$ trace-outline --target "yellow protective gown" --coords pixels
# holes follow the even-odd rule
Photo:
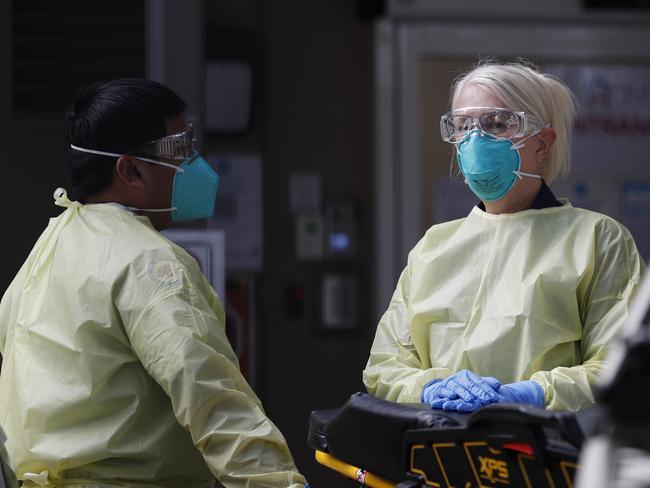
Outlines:
[[[225,335],[223,307],[191,255],[159,234],[146,219],[112,204],[82,205],[58,194],[55,203],[68,208],[48,225],[0,303],[0,352],[4,358],[0,380],[0,424],[7,434],[7,450],[18,479],[27,480],[25,486],[80,487],[164,487],[193,488],[214,487],[215,477],[228,488],[302,488],[306,480],[297,472],[283,436],[266,416],[260,402],[239,371],[238,361]]]
[[[488,214],[475,206],[467,218],[433,226],[410,253],[389,306],[380,321],[363,378],[369,393],[396,402],[420,402],[423,386],[433,378],[444,378],[462,369],[468,369],[482,376],[494,376],[504,384],[524,380],[535,380],[543,387],[547,409],[576,411],[593,405],[592,385],[603,367],[607,346],[620,331],[643,266],[632,237],[622,225],[604,215],[573,207],[566,201],[564,206],[499,215]]]

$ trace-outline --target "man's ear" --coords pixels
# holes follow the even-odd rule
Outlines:
[[[542,162],[547,158],[550,151],[551,150],[556,139],[556,133],[554,129],[550,127],[542,129],[539,135],[538,139],[539,145],[536,151],[536,161],[538,164]]]
[[[145,163],[126,155],[122,155],[118,160],[116,164],[116,174],[118,179],[124,184],[129,187],[141,189],[145,187],[146,184],[141,171],[141,165]]]

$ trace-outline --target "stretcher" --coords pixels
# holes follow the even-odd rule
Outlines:
[[[578,455],[587,431],[601,415],[597,409],[578,414],[548,412],[540,408],[511,404],[494,404],[468,414],[434,410],[425,405],[398,404],[379,399],[365,393],[355,393],[340,409],[315,411],[311,414],[308,441],[319,463],[371,488],[482,487],[529,487],[572,488],[578,464]]]

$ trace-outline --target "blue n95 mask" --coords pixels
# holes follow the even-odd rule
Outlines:
[[[213,216],[219,180],[219,176],[205,159],[198,152],[193,152],[190,156],[183,160],[179,166],[145,157],[133,156],[138,159],[157,165],[168,167],[176,171],[173,182],[171,207],[150,209],[131,207],[124,207],[130,210],[136,210],[150,212],[171,212],[172,221],[177,222],[205,218]],[[71,148],[77,151],[106,156],[122,157],[122,154],[83,148],[71,144]]]
[[[510,139],[500,139],[494,136],[475,129],[457,146],[459,165],[467,183],[476,196],[482,200],[493,201],[503,198],[512,188],[517,178],[527,176],[541,179],[541,175],[520,172],[521,160],[519,149],[526,145],[522,142],[540,131],[537,131],[515,144]]]
[[[219,176],[205,159],[197,154],[194,158],[183,161],[179,167],[175,168],[177,172],[173,181],[171,217],[174,222],[178,222],[209,217],[213,215],[219,180]]]

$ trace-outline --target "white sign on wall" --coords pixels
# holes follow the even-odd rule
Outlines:
[[[650,66],[556,64],[544,66],[546,71],[557,76],[571,88],[581,106],[581,111],[575,134],[573,163],[575,172],[593,174],[598,173],[608,175],[627,175],[650,178],[650,167],[647,148],[650,140]]]

